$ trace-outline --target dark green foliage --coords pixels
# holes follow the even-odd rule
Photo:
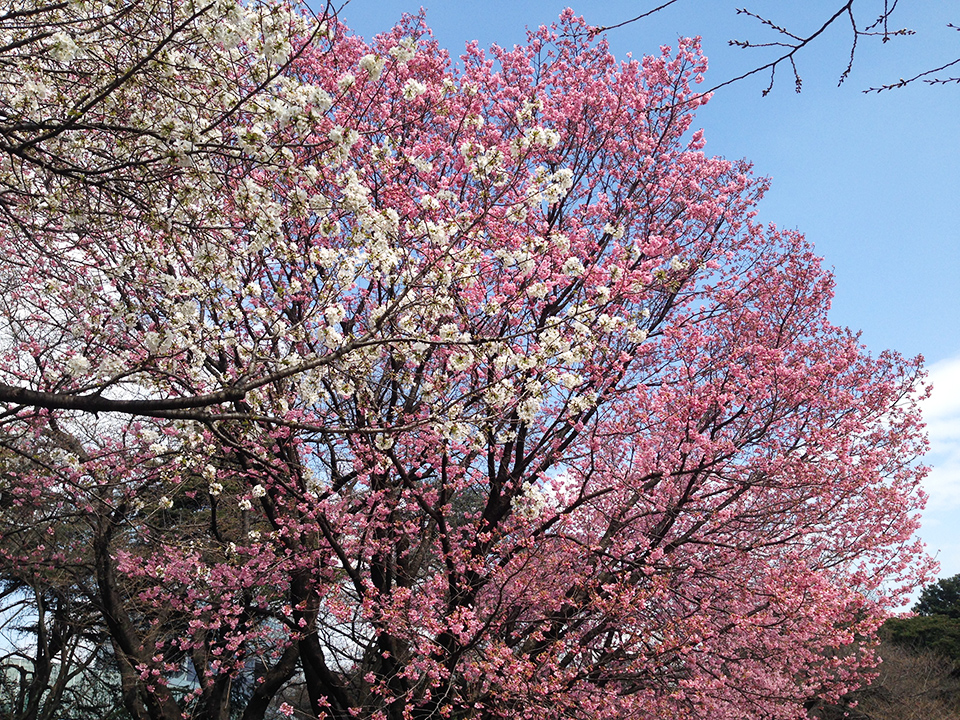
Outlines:
[[[923,589],[918,602],[913,606],[913,611],[922,616],[942,615],[955,619],[960,619],[960,575],[956,575],[950,578],[941,579]]]
[[[882,632],[885,641],[908,648],[929,650],[953,661],[955,667],[960,668],[960,619],[950,617],[943,615],[929,615],[910,618],[889,620],[883,625]]]

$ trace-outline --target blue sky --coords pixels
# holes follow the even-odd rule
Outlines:
[[[928,86],[920,83],[878,94],[863,94],[863,89],[897,81],[960,57],[960,32],[945,27],[950,21],[960,25],[960,5],[949,0],[922,0],[902,4],[889,27],[914,29],[917,34],[881,43],[878,38],[860,38],[853,72],[841,87],[836,86],[850,52],[850,27],[839,23],[796,57],[804,91],[796,95],[789,67],[778,71],[776,86],[767,97],[760,97],[770,76],[756,76],[722,89],[697,116],[711,154],[752,160],[757,174],[772,177],[772,188],[759,208],[761,219],[804,232],[836,276],[833,322],[861,331],[864,344],[874,353],[887,349],[925,357],[934,383],[934,396],[926,411],[932,446],[927,462],[934,467],[926,485],[931,497],[921,534],[940,561],[942,577],[960,573],[960,412],[960,166],[960,85]],[[660,13],[606,34],[615,55],[654,53],[680,36],[700,35],[711,67],[706,80],[711,87],[772,59],[769,52],[728,47],[730,38],[769,42],[774,35],[735,9],[744,6],[801,34],[810,34],[843,3],[838,0],[785,3],[777,0],[681,0]],[[617,0],[581,3],[547,0],[424,0],[427,20],[440,44],[457,57],[467,41],[508,46],[525,41],[525,28],[551,23],[568,4],[592,25],[611,25],[633,17],[661,2]],[[404,12],[416,13],[421,5],[403,0],[351,0],[340,13],[341,20],[364,38],[389,29]],[[860,0],[861,23],[869,24],[882,2]]]

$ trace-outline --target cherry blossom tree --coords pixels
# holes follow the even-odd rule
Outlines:
[[[710,157],[692,123],[705,62],[694,39],[621,64],[571,11],[512,50],[469,46],[456,67],[415,17],[367,44],[325,13],[266,3],[18,3],[2,16],[0,208],[4,308],[1,355],[4,562],[41,570],[83,567],[83,594],[109,634],[127,711],[133,718],[262,718],[274,713],[320,718],[800,718],[810,698],[835,699],[860,682],[875,664],[870,642],[884,616],[930,568],[912,538],[921,496],[920,364],[889,353],[870,358],[853,334],[828,322],[832,280],[801,235],[756,223],[753,208],[766,188],[745,163]]]

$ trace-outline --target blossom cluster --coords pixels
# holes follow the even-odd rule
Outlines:
[[[705,63],[695,39],[622,64],[570,11],[514,49],[469,47],[456,67],[417,17],[368,43],[296,4],[252,1],[137,3],[115,8],[86,0],[50,5],[14,0],[14,13],[1,17],[2,136],[17,137],[20,151],[0,156],[0,247],[11,263],[0,289],[7,312],[0,347],[0,397],[6,404],[4,536],[37,539],[3,556],[46,577],[76,577],[97,602],[139,717],[145,697],[155,717],[230,716],[231,685],[255,663],[264,670],[250,705],[293,716],[398,717],[741,718],[746,697],[764,718],[799,719],[810,697],[834,697],[871,670],[871,649],[837,650],[875,631],[885,612],[929,567],[910,539],[922,499],[912,458],[924,445],[916,406],[919,365],[890,354],[873,359],[827,316],[833,283],[802,236],[759,225],[752,206],[765,189],[744,164],[707,156],[692,124]],[[199,685],[182,697],[166,686],[180,657],[190,657]]]

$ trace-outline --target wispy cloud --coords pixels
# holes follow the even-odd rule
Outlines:
[[[932,448],[925,460],[933,468],[924,485],[930,496],[929,508],[942,511],[960,509],[960,357],[954,357],[939,362],[930,367],[930,381],[933,385],[932,396],[922,407]]]
[[[919,534],[928,546],[928,552],[936,556],[941,565],[940,577],[948,577],[960,572],[960,533],[957,529],[960,512],[960,355],[936,363],[929,368],[929,381],[933,387],[931,397],[922,405],[931,447],[923,462],[932,468],[923,484],[929,496],[926,510],[922,514],[922,524]]]

